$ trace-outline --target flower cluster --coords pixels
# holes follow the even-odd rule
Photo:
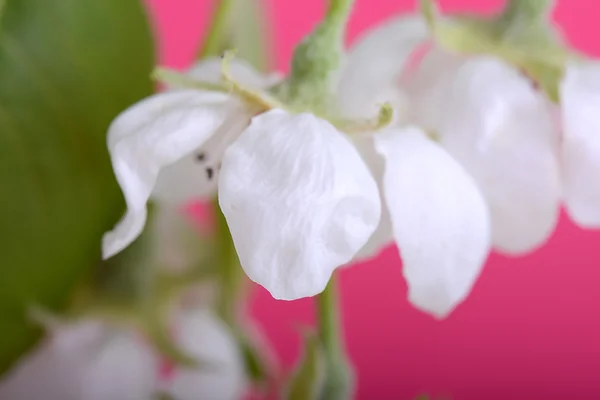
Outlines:
[[[333,93],[333,105],[326,111],[297,109],[276,97],[282,77],[260,75],[239,59],[231,61],[231,74],[222,72],[219,59],[203,60],[188,72],[189,87],[162,92],[128,109],[113,122],[107,138],[115,173],[128,202],[127,215],[104,239],[104,257],[110,257],[128,245],[143,229],[148,198],[179,202],[216,195],[229,226],[242,267],[251,279],[265,287],[275,298],[290,300],[315,295],[323,291],[335,268],[376,255],[386,245],[395,242],[401,254],[411,302],[419,308],[442,318],[466,297],[477,278],[491,248],[507,254],[521,255],[542,245],[554,230],[562,201],[575,221],[585,227],[600,225],[599,189],[589,181],[599,170],[594,139],[596,94],[600,79],[600,67],[593,63],[568,63],[560,88],[560,106],[554,105],[532,81],[507,61],[493,54],[457,55],[435,44],[420,61],[413,58],[416,51],[434,38],[423,18],[414,16],[389,21],[366,35],[348,52]],[[394,118],[381,125],[374,118],[383,103],[394,108]],[[214,90],[220,84],[227,92]]]
[[[160,392],[181,400],[197,398],[198,392],[215,399],[239,398],[250,377],[235,320],[236,302],[227,298],[219,312],[195,290],[191,309],[183,300],[198,276],[181,274],[177,296],[150,302],[159,291],[154,269],[158,264],[173,272],[190,270],[204,254],[212,266],[231,268],[229,249],[232,240],[241,266],[249,278],[267,289],[275,299],[292,300],[321,294],[337,268],[374,258],[386,247],[395,243],[401,256],[410,302],[417,308],[438,318],[445,318],[468,296],[492,250],[511,256],[523,255],[542,246],[554,232],[563,204],[572,220],[584,228],[600,228],[600,186],[594,183],[600,172],[600,142],[594,138],[600,127],[600,63],[573,54],[547,21],[548,0],[510,1],[504,13],[490,19],[441,18],[430,1],[422,0],[424,14],[391,19],[369,32],[339,57],[344,18],[351,8],[352,0],[334,1],[323,23],[297,48],[289,76],[258,73],[245,61],[230,56],[204,58],[183,74],[159,69],[155,76],[168,87],[122,112],[109,127],[107,141],[113,169],[128,206],[124,217],[102,238],[103,259],[111,259],[151,230],[155,241],[143,250],[148,254],[124,264],[144,269],[125,290],[135,304],[125,324],[113,324],[111,318],[82,319],[70,324],[49,324],[50,339],[0,384],[0,397],[86,399],[115,398],[148,399]],[[199,249],[201,240],[188,240],[177,211],[193,200],[216,200],[229,230],[226,243],[205,240],[218,249]],[[168,321],[159,321],[166,344],[198,364],[198,369],[179,363],[168,375],[161,371],[160,340],[149,336],[147,314],[162,312]],[[148,202],[157,206],[156,224],[148,223]],[[345,367],[342,359],[327,359],[327,367]],[[341,369],[326,372],[342,381]]]

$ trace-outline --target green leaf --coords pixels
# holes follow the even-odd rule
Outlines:
[[[7,0],[2,15],[0,38],[0,188],[0,325],[3,329],[0,344],[0,373],[4,371],[35,342],[42,331],[27,320],[27,310],[34,304],[55,312],[66,306],[77,283],[100,258],[100,243],[103,232],[112,227],[123,211],[122,195],[114,178],[106,149],[106,130],[112,119],[123,109],[152,92],[152,84],[148,78],[153,66],[153,47],[145,14],[138,0]]]
[[[287,391],[284,398],[288,400],[315,400],[319,398],[324,387],[326,375],[326,363],[324,351],[317,335],[313,333],[307,333],[305,336],[305,342],[304,353],[288,385]]]

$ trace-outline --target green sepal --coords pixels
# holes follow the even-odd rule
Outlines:
[[[524,72],[537,83],[552,101],[559,102],[559,86],[568,60],[574,56],[565,44],[561,34],[553,25],[548,15],[553,2],[533,0],[528,6],[515,6],[520,0],[511,2],[504,12],[496,16],[487,18],[472,16],[440,16],[432,0],[422,0],[422,10],[429,24],[437,44],[450,52],[469,54],[493,54]]]

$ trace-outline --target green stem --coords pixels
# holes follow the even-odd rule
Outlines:
[[[326,288],[317,298],[318,321],[319,331],[319,335],[325,351],[328,355],[337,357],[343,353],[342,343],[343,339],[341,334],[337,284],[333,275],[330,281]]]
[[[217,8],[212,19],[212,24],[208,32],[209,32],[202,49],[199,54],[199,59],[214,56],[219,56],[222,49],[222,40],[228,26],[228,21],[229,15],[235,0],[220,0],[217,6]]]
[[[332,85],[335,81],[335,73],[340,67],[343,54],[343,43],[347,21],[355,0],[331,0],[325,18],[316,28],[295,50],[292,61],[290,78],[286,84],[283,94],[288,102],[298,109],[308,109],[312,110],[327,107],[331,97]]]
[[[342,35],[345,31],[346,21],[348,18],[353,6],[354,0],[330,0],[329,3],[328,9],[326,13],[326,21],[337,23]]]
[[[353,389],[353,376],[352,369],[345,354],[343,334],[341,327],[340,309],[338,300],[337,285],[334,275],[326,288],[317,298],[317,308],[319,331],[319,337],[322,344],[325,355],[326,365],[326,375],[325,384],[319,396],[319,400],[346,400],[351,398]]]
[[[507,20],[518,20],[530,23],[537,22],[548,18],[549,14],[553,9],[555,4],[555,0],[509,0],[506,8],[504,12],[504,18]]]

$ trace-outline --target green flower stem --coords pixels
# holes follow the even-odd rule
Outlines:
[[[199,54],[199,59],[214,56],[219,56],[224,49],[221,48],[228,26],[228,19],[235,0],[220,0],[218,4],[212,19],[212,24],[208,31],[209,33]]]
[[[342,347],[342,340],[340,332],[340,320],[338,299],[337,284],[333,275],[330,281],[326,288],[317,298],[318,323],[319,329],[319,335],[325,351],[329,356],[338,357],[343,352]]]
[[[334,22],[338,25],[341,30],[340,34],[343,35],[345,31],[345,25],[353,6],[354,0],[330,0],[328,8],[326,15],[326,20],[330,22]]]
[[[341,327],[340,309],[335,276],[332,277],[326,289],[317,297],[318,333],[324,350],[326,363],[326,371],[325,384],[319,398],[322,400],[346,400],[352,397],[353,386],[352,369],[348,361],[345,351],[343,333]]]
[[[285,97],[287,101],[297,108],[314,111],[316,109],[327,109],[332,96],[331,94],[335,80],[335,73],[340,67],[343,54],[343,42],[345,33],[346,23],[352,9],[354,0],[331,0],[325,18],[317,27],[294,51],[291,68],[291,75],[279,94]]]
[[[538,22],[547,18],[552,9],[554,8],[555,0],[510,0],[508,3],[504,13],[505,18],[513,20],[517,19],[530,22]]]

